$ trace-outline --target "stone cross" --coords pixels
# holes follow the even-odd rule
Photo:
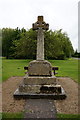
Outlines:
[[[44,21],[43,16],[38,16],[38,18],[37,22],[33,24],[33,30],[37,30],[37,58],[35,59],[40,60],[44,60],[44,31],[49,29],[49,24],[46,24]]]

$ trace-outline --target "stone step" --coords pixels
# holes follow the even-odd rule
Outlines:
[[[41,93],[47,93],[45,94],[53,93],[51,94],[56,93],[61,93],[61,85],[25,85],[23,84],[19,86],[19,91],[23,93],[35,93],[33,94],[38,93],[38,94]]]
[[[58,93],[48,93],[50,94],[44,93],[30,93],[24,92],[20,92],[18,88],[14,93],[14,98],[17,99],[48,99],[61,100],[66,98],[67,97],[65,92],[63,88],[61,86],[61,93],[56,94]]]
[[[24,84],[27,85],[25,84],[30,85],[43,85],[56,84],[57,80],[57,79],[54,75],[50,77],[46,77],[38,76],[28,76],[28,74],[26,74],[23,80]]]

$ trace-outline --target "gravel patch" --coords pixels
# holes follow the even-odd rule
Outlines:
[[[23,78],[24,77],[13,77],[9,78],[9,79],[2,83],[2,111],[5,112],[10,112],[15,113],[16,112],[20,112],[24,111],[25,102],[26,101],[22,99],[20,100],[15,100],[13,96],[14,91],[18,88],[20,83],[22,82]]]
[[[54,102],[56,106],[57,111],[58,113],[71,114],[78,114],[78,84],[71,79],[67,77],[58,77],[58,82],[61,84],[65,91],[67,95],[67,98],[64,100],[55,100]],[[13,112],[11,113],[18,112],[23,112],[24,110],[24,109],[26,102],[24,99],[19,100],[15,100],[13,96],[14,91],[16,90],[22,81],[23,79],[23,77],[12,77],[10,78],[4,82],[2,84],[2,111],[5,112]]]
[[[59,77],[58,79],[58,83],[61,84],[61,85],[64,89],[66,93],[67,97],[65,100],[56,100],[55,103],[57,110],[58,113],[71,114],[78,114],[78,83],[77,83],[73,80],[67,77]]]

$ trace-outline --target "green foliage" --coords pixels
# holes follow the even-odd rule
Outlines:
[[[80,52],[79,52],[76,50],[73,55],[73,57],[80,58]]]
[[[72,57],[71,56],[74,52],[72,45],[69,39],[67,34],[66,33],[62,33],[62,30],[57,30],[59,31],[53,31],[55,32],[49,31],[45,33],[45,54],[48,59],[65,59],[66,57],[70,58],[68,57]]]
[[[20,31],[17,27],[17,29],[5,28],[3,28],[2,31],[2,56],[6,57],[7,59],[10,58],[11,55],[14,51],[11,50],[11,46],[13,46],[13,41],[16,40],[20,39]]]
[[[32,29],[26,31],[23,27],[21,30],[18,28],[14,29],[8,28],[3,28],[2,31],[2,46],[3,56],[5,56],[7,58],[13,58],[26,59],[24,58],[29,59],[36,59],[36,55],[37,39],[37,32],[32,30]],[[61,29],[53,32],[52,30],[48,31],[45,32],[45,47],[44,45],[45,49],[45,58],[48,59],[64,59],[71,57],[74,53],[74,51],[70,40],[67,34],[63,32],[62,31]]]
[[[17,40],[13,41],[13,46],[11,48],[14,52],[15,53],[11,55],[15,58],[24,58],[25,59],[26,58],[31,59],[35,59],[36,53],[36,43],[37,45],[36,40],[37,38],[36,37],[37,35],[35,34],[37,33],[31,30],[33,29],[30,29],[30,30],[26,32],[23,32],[19,35],[21,35],[21,38],[20,39],[16,41]]]

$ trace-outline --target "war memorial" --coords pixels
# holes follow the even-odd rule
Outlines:
[[[43,16],[38,16],[37,20],[38,21],[33,24],[32,25],[33,30],[36,30],[37,32],[37,49],[36,60],[34,60],[30,62],[28,67],[23,67],[28,70],[27,71],[26,75],[24,76],[22,84],[20,84],[18,89],[14,92],[14,97],[17,98],[15,97],[24,98],[40,98],[57,99],[65,99],[66,97],[66,95],[64,89],[60,86],[62,85],[57,84],[57,79],[54,73],[55,73],[55,67],[51,65],[51,63],[46,60],[44,60],[44,31],[48,30],[49,28],[49,24],[45,23]]]

